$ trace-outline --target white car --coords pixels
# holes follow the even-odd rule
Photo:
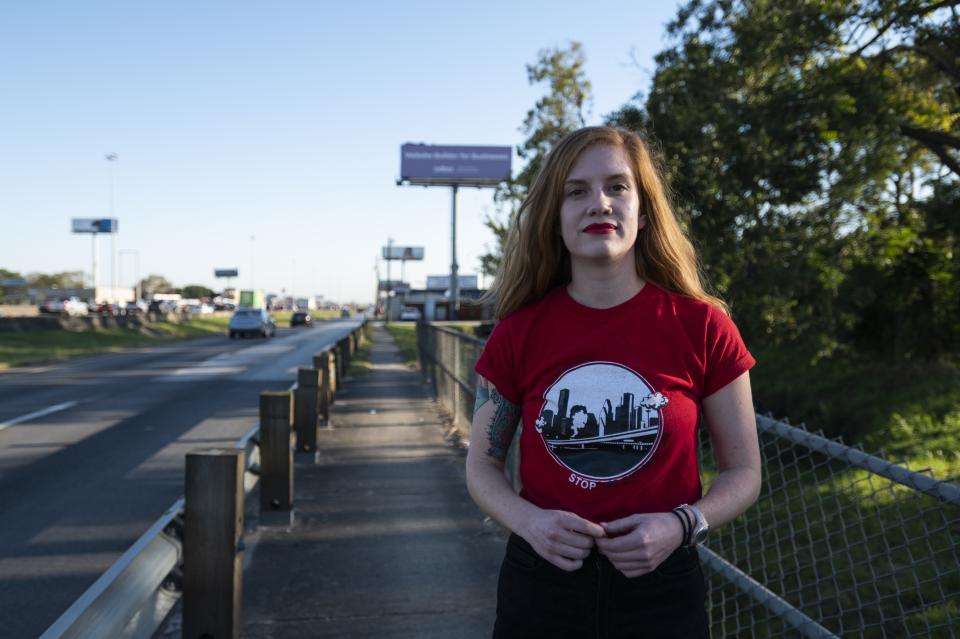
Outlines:
[[[248,335],[266,337],[275,336],[276,328],[273,318],[263,308],[241,308],[235,311],[229,322],[229,335],[231,339]]]
[[[421,318],[421,313],[419,309],[415,307],[402,307],[400,315],[400,320],[406,320],[419,321]]]
[[[87,316],[89,312],[89,308],[87,303],[77,297],[71,297],[63,302],[63,311],[71,316]]]

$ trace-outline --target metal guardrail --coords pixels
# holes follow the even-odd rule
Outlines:
[[[89,639],[94,636],[124,639],[150,639],[180,597],[180,569],[183,558],[182,536],[185,498],[180,496],[129,549],[104,573],[41,635],[40,639]],[[245,450],[244,494],[248,497],[260,481],[259,422],[247,431],[232,447]],[[298,388],[295,381],[287,390],[292,393]],[[335,342],[323,350],[337,347]]]

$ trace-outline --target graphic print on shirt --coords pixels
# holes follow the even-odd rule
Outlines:
[[[660,443],[664,425],[661,409],[670,401],[650,386],[642,376],[627,367],[612,362],[591,362],[567,370],[544,393],[544,402],[535,425],[551,455],[567,469],[588,478],[603,481],[620,479],[645,465],[655,453]]]

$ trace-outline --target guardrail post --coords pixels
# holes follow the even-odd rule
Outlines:
[[[349,369],[350,361],[350,357],[349,338],[343,338],[338,343],[339,350],[341,355],[342,365],[342,375],[346,376]]]
[[[336,394],[339,384],[340,377],[339,372],[339,354],[338,354],[335,346],[330,348],[329,353],[330,387],[329,402],[331,405],[335,402]]]
[[[328,351],[323,351],[313,357],[314,368],[319,371],[320,377],[319,383],[318,402],[317,410],[320,417],[326,423],[329,419],[330,391],[330,365],[329,361],[330,357]]]
[[[319,383],[319,371],[314,368],[299,368],[297,387],[294,393],[294,425],[297,436],[297,449],[306,452],[315,451],[317,447],[318,405]]]
[[[240,637],[242,586],[242,563],[238,550],[243,527],[244,501],[243,479],[245,470],[244,450],[231,449],[207,449],[186,453],[184,542],[183,546],[184,578],[182,636],[186,639],[225,639]]]
[[[260,393],[260,465],[261,469],[260,490],[260,512],[291,510],[293,505],[293,451],[291,445],[291,415],[292,393],[288,391],[266,391]]]

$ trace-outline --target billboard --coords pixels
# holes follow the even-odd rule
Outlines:
[[[264,292],[261,290],[240,290],[240,296],[239,305],[243,307],[261,308],[265,308],[265,301]]]
[[[424,260],[424,251],[423,247],[384,246],[382,250],[383,259],[388,260]]]
[[[405,292],[409,290],[409,285],[399,280],[379,280],[379,291],[386,291]]]
[[[429,290],[446,290],[450,288],[450,275],[442,275],[440,276],[427,276],[427,284],[426,288]],[[460,290],[471,290],[478,289],[478,280],[476,275],[459,275],[457,278]]]
[[[72,218],[72,233],[116,233],[118,229],[118,221],[114,218],[99,219],[87,218]]]
[[[214,269],[215,277],[220,278],[230,278],[238,276],[238,268],[227,268],[225,269]]]
[[[407,143],[401,146],[401,165],[400,182],[425,185],[481,185],[493,186],[509,179],[511,175],[512,148],[508,146],[443,146]]]

